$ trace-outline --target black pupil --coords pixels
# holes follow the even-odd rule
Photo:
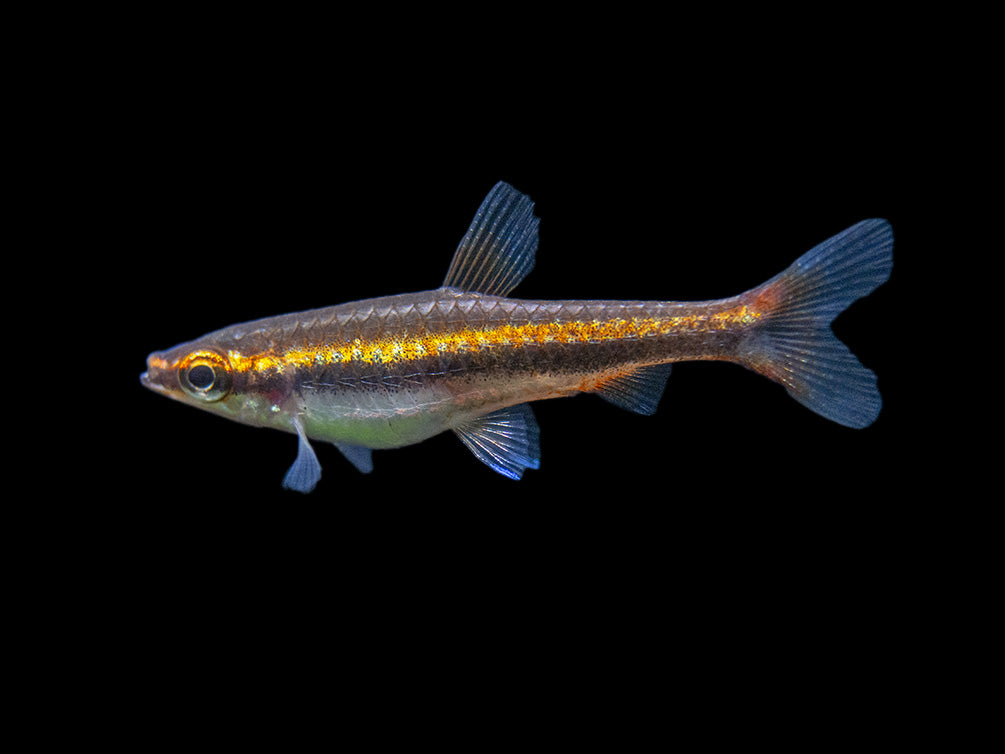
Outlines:
[[[213,369],[206,365],[196,365],[188,372],[188,380],[191,386],[196,389],[203,390],[207,389],[213,384],[215,376]]]

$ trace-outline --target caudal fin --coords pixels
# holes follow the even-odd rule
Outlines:
[[[848,348],[833,335],[830,325],[836,316],[856,300],[867,295],[888,279],[892,266],[893,235],[890,225],[883,219],[871,219],[860,222],[811,249],[782,273],[748,294],[765,317],[744,343],[741,354],[746,365],[785,386],[790,395],[816,413],[845,426],[862,429],[872,423],[879,414],[882,403],[875,374],[861,364]]]

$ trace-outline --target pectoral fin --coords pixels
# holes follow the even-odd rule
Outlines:
[[[520,479],[526,468],[538,469],[540,460],[539,429],[529,404],[521,404],[513,407],[504,408],[472,420],[453,429],[461,440],[474,454],[477,458],[498,472],[512,479]]]
[[[310,444],[299,418],[294,417],[294,426],[297,432],[299,440],[297,456],[294,462],[286,474],[283,481],[283,487],[303,493],[308,493],[312,491],[321,477],[321,467],[314,451]]]

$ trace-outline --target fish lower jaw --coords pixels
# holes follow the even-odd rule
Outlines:
[[[174,392],[164,385],[159,382],[151,376],[149,372],[143,372],[140,376],[140,382],[142,386],[154,392],[174,399],[178,399]]]

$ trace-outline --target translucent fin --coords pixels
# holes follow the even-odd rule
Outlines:
[[[651,415],[655,413],[669,377],[672,365],[668,363],[643,367],[604,383],[593,392],[618,407],[643,415]]]
[[[540,450],[539,443],[540,431],[529,404],[522,404],[502,409],[473,420],[453,430],[477,458],[498,472],[510,478],[519,480],[526,468],[539,469]]]
[[[466,234],[456,250],[443,285],[467,291],[503,296],[507,295],[533,268],[538,241],[538,219],[533,214],[533,201],[504,182],[498,182],[487,195],[477,212]]]
[[[358,470],[363,473],[371,473],[373,470],[372,449],[367,447],[350,445],[335,443],[335,445],[345,458]]]
[[[855,428],[865,428],[877,418],[882,404],[875,373],[863,366],[844,344],[833,335],[830,326],[835,317],[857,299],[867,295],[888,279],[892,268],[893,235],[889,224],[883,219],[870,219],[857,224],[808,251],[787,270],[750,293],[759,306],[768,309],[766,320],[744,344],[741,355],[748,366],[784,385],[791,396],[818,414],[843,425]]]
[[[321,467],[314,451],[309,442],[299,418],[294,417],[294,423],[299,439],[297,456],[293,464],[287,472],[283,481],[283,487],[303,493],[308,493],[312,491],[321,477]]]

